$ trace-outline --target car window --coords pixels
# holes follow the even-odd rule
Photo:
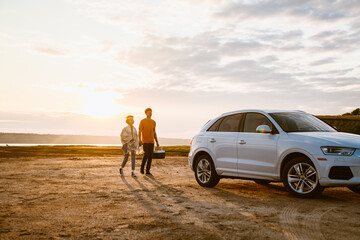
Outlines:
[[[240,123],[241,119],[241,114],[235,114],[237,115],[232,115],[224,117],[219,126],[218,131],[221,132],[239,132]]]
[[[257,113],[247,113],[245,119],[244,123],[244,127],[243,132],[251,132],[256,133],[256,128],[260,125],[268,125],[272,131],[273,127],[272,124],[268,118],[261,114]]]
[[[218,127],[223,119],[224,118],[221,118],[215,122],[207,131],[208,131],[212,132],[217,131]]]

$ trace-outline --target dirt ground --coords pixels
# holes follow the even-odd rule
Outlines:
[[[326,189],[318,199],[298,199],[289,195],[280,183],[261,185],[245,180],[222,179],[216,187],[211,189],[203,188],[196,183],[193,173],[188,167],[187,158],[171,156],[163,160],[153,160],[152,178],[139,174],[139,164],[141,160],[137,159],[136,173],[138,177],[133,179],[130,175],[130,162],[126,165],[124,178],[119,176],[119,168],[121,157],[73,157],[48,158],[36,157],[0,158],[0,239],[294,239],[360,239],[360,195],[352,192],[346,188],[336,188]]]

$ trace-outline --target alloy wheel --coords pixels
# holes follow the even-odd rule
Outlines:
[[[311,192],[316,188],[318,184],[318,180],[317,173],[314,167],[307,163],[300,162],[295,164],[289,169],[287,177],[288,178],[288,182],[291,188],[296,192],[300,194],[306,194]]]
[[[209,181],[211,177],[211,166],[208,160],[206,159],[201,159],[198,164],[196,169],[196,173],[198,178],[200,182],[205,184],[205,183],[209,182]]]

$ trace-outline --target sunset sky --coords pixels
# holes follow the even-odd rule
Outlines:
[[[334,115],[344,113],[360,107],[360,2],[356,0],[340,1],[275,0],[261,1],[181,0],[177,1],[145,0],[15,0],[0,0],[0,132],[106,135],[116,136],[125,125],[125,115],[134,114],[136,127],[145,115],[143,111],[148,107],[152,107],[159,137],[190,138],[210,119],[222,113],[234,110],[255,108],[268,109],[298,109],[314,114]]]

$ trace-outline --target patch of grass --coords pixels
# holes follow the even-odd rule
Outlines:
[[[28,158],[32,157],[41,158],[53,158],[57,157],[66,158],[70,160],[77,160],[86,159],[86,157],[118,157],[119,155],[123,155],[123,150],[122,152],[121,146],[87,146],[85,145],[81,146],[67,145],[45,146],[0,146],[0,159],[9,158]],[[166,156],[187,156],[191,146],[166,146],[162,148],[166,151]],[[136,157],[141,159],[141,154]]]
[[[44,158],[63,157],[67,157],[68,159],[77,160],[76,158],[80,159],[82,157],[92,156],[92,157],[96,156],[100,157],[105,155],[110,156],[117,156],[123,153],[122,152],[121,147],[112,147],[84,146],[72,146],[70,145],[62,146],[6,146],[0,147],[0,158],[17,158],[21,157],[25,158],[30,157]]]
[[[167,156],[188,156],[190,150],[190,146],[185,145],[183,146],[167,146],[163,147],[163,150],[165,150]]]

